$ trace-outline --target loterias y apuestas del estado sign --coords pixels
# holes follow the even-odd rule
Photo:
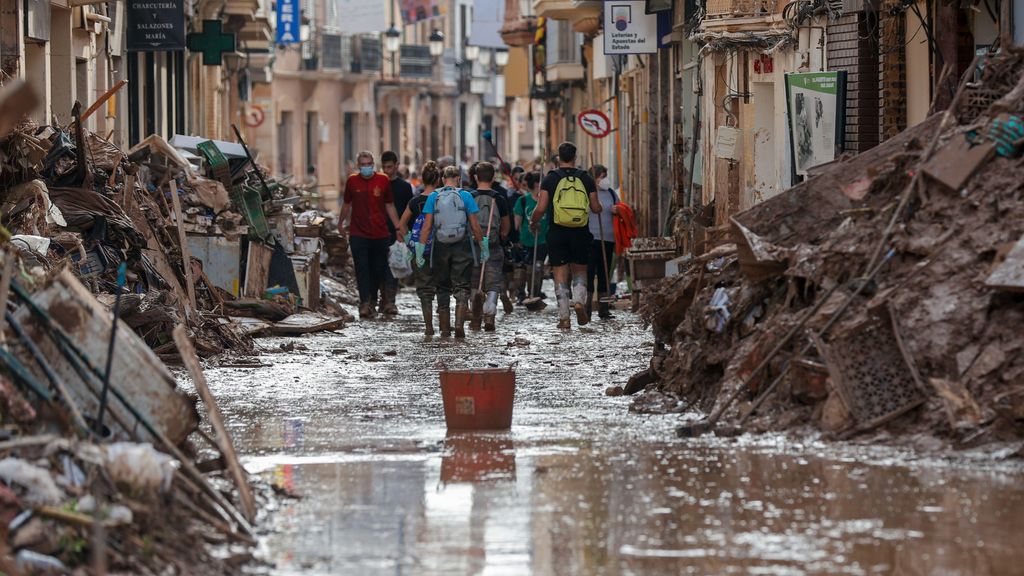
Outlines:
[[[186,45],[186,31],[184,13],[184,0],[126,0],[126,49],[130,51],[183,51]]]

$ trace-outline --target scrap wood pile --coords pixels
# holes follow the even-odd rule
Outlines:
[[[31,274],[20,273],[10,280],[10,299],[0,289],[0,301],[7,312],[0,322],[0,561],[0,571],[7,574],[54,573],[116,572],[142,574],[235,574],[251,557],[257,504],[204,378],[184,325],[174,329],[175,342],[207,410],[210,431],[201,430],[195,401],[184,393],[156,354],[122,322],[120,331],[113,328],[113,316],[69,270],[47,273],[36,267]],[[3,262],[15,264],[15,252],[6,252]],[[11,277],[8,264],[4,281]]]
[[[68,126],[40,126],[24,121],[0,141],[0,221],[28,267],[39,266],[52,272],[66,266],[108,306],[119,291],[126,293],[120,316],[159,354],[177,354],[170,336],[173,327],[185,322],[193,332],[198,352],[205,357],[228,350],[245,353],[254,351],[251,326],[231,320],[238,316],[256,316],[268,321],[262,331],[274,329],[273,323],[309,308],[313,318],[299,317],[300,324],[337,327],[336,317],[347,318],[338,285],[321,301],[319,269],[297,282],[293,268],[296,252],[304,256],[305,271],[319,263],[323,245],[326,263],[343,270],[349,267],[344,243],[331,216],[309,208],[294,187],[265,178],[249,157],[225,157],[220,143],[194,138],[193,154],[153,134],[125,153],[102,136],[82,128],[89,111],[81,113],[77,102]],[[228,266],[212,265],[190,249],[197,239],[221,239],[236,251],[227,257]],[[123,262],[127,267],[124,287],[118,287],[118,267]],[[236,277],[225,276],[221,268],[236,270]],[[317,314],[322,305],[331,316]],[[298,237],[302,234],[316,233],[317,237]]]
[[[1010,48],[986,58],[980,82],[962,81],[950,108],[866,153],[823,167],[806,181],[731,219],[731,239],[690,260],[680,275],[665,280],[647,296],[643,311],[660,344],[649,369],[632,378],[626,392],[649,390],[634,402],[634,410],[703,411],[708,417],[679,427],[680,436],[698,435],[713,429],[722,434],[813,426],[841,439],[870,431],[877,436],[925,433],[965,446],[1024,437],[1024,187],[1024,121],[1024,49]]]

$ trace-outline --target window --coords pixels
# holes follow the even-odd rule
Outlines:
[[[397,153],[401,150],[401,143],[400,139],[401,135],[401,117],[398,111],[393,108],[389,116],[390,142],[390,150],[391,150]]]
[[[316,169],[318,161],[319,140],[319,121],[317,112],[307,112],[306,116],[305,137],[306,159],[305,168],[307,174],[312,169]]]
[[[291,174],[294,168],[293,163],[292,141],[293,119],[293,112],[289,111],[282,111],[280,124],[278,126],[278,172],[285,174]]]
[[[344,163],[353,162],[356,153],[355,149],[357,120],[356,113],[350,112],[345,112],[344,117],[343,155]]]

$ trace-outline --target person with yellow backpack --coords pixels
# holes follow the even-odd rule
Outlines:
[[[599,215],[602,210],[597,193],[596,183],[587,172],[576,167],[577,149],[572,143],[564,142],[558,146],[558,168],[549,172],[542,182],[538,204],[530,219],[531,231],[539,230],[540,219],[547,214],[550,223],[547,235],[548,256],[556,286],[556,297],[558,305],[559,329],[570,329],[570,306],[575,310],[578,325],[582,326],[590,322],[586,306],[587,293],[586,276],[593,236],[588,226],[591,213]],[[570,292],[570,273],[572,283]]]

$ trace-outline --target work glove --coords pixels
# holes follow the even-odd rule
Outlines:
[[[489,240],[487,236],[484,236],[481,241],[481,250],[480,254],[481,262],[485,262],[489,260],[490,252],[489,244]]]
[[[405,234],[404,239],[405,244],[408,245],[411,243],[412,234],[411,230]]]
[[[424,256],[425,248],[425,244],[421,242],[417,242],[415,245],[415,260],[417,267],[422,269],[426,263]]]

